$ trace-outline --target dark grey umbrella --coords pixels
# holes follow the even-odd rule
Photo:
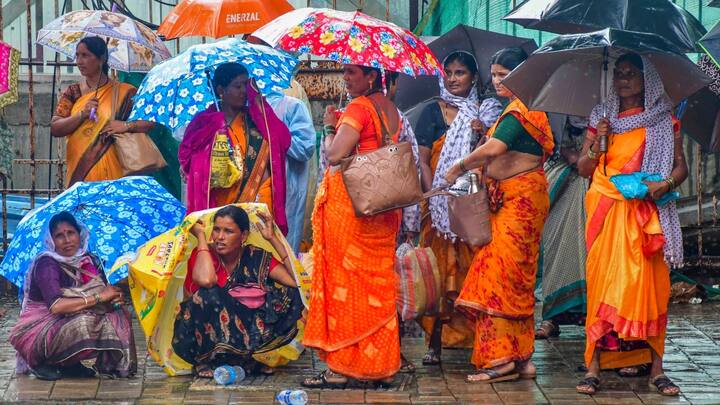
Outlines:
[[[610,76],[604,68],[622,54],[629,52],[639,53],[649,58],[656,68],[663,82],[667,94],[675,104],[704,87],[710,82],[710,78],[706,75],[679,50],[659,36],[618,30],[608,29],[589,33],[558,36],[533,53],[530,58],[510,73],[503,83],[531,109],[586,117],[601,100],[608,87],[602,85],[603,81],[609,82]]]
[[[682,123],[682,130],[702,146],[704,151],[709,152],[716,152],[720,151],[720,68],[711,61],[707,56],[703,56],[700,60],[698,64],[701,70],[711,77],[712,83],[691,96],[688,100],[683,113],[679,113]]]
[[[429,47],[441,63],[450,54],[459,50],[463,50],[472,53],[478,62],[481,81],[479,88],[481,93],[485,84],[489,83],[490,71],[490,57],[499,50],[508,47],[520,47],[530,54],[538,47],[532,39],[521,38],[478,29],[461,24],[429,43]],[[399,108],[404,111],[427,99],[439,95],[438,77],[420,76],[414,79],[402,74],[398,80],[397,92],[394,101]]]
[[[713,0],[707,5],[710,7],[720,7],[720,0]]]
[[[504,19],[529,28],[563,34],[582,33],[607,28],[655,34],[664,38],[686,53],[696,50],[696,42],[707,32],[702,24],[690,13],[668,0],[528,0],[511,11]]]

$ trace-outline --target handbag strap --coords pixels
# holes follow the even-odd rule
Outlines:
[[[117,82],[113,82],[112,96],[111,103],[111,112],[110,116],[112,120],[116,119],[117,108],[119,93],[119,87]]]
[[[391,137],[383,119],[383,116],[380,109],[378,105],[373,99],[368,96],[365,97],[370,101],[374,108],[379,120],[381,124],[381,128],[382,142],[381,147],[394,142]]]

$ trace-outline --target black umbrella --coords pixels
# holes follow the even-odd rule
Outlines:
[[[720,65],[720,22],[718,22],[707,34],[700,39],[699,44],[700,46],[719,67]]]
[[[510,73],[503,83],[532,110],[538,110],[580,116],[588,116],[592,108],[603,100],[608,88],[607,83],[611,77],[607,71],[608,64],[613,63],[614,59],[627,52],[637,52],[649,58],[661,77],[667,94],[675,104],[686,98],[707,85],[711,80],[679,50],[658,35],[607,29],[600,31],[589,33],[558,36],[533,53],[530,58]]]
[[[689,98],[686,105],[684,113],[680,113],[682,124],[682,130],[701,145],[704,151],[709,152],[716,152],[720,151],[720,68],[711,61],[709,57],[703,56],[698,63],[701,70],[711,77],[712,83],[699,91]]]
[[[702,24],[690,13],[668,0],[529,0],[511,11],[504,19],[521,25],[528,28],[563,34],[582,33],[607,28],[656,34],[664,38],[685,52],[692,52],[696,49],[695,44],[706,32]]]
[[[490,65],[489,61],[492,55],[499,50],[508,47],[521,47],[529,54],[538,48],[533,39],[520,38],[488,31],[482,30],[464,25],[459,25],[448,32],[429,43],[429,47],[441,62],[450,54],[459,50],[463,50],[472,53],[478,62],[481,81],[479,88],[482,92],[484,84],[489,83],[490,71]],[[440,95],[437,77],[422,76],[414,79],[402,74],[398,81],[397,91],[394,101],[399,108],[404,111],[427,99]]]
[[[710,7],[720,7],[720,0],[713,0],[707,5]]]

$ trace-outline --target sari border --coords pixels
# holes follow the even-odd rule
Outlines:
[[[667,312],[660,314],[657,319],[653,319],[645,322],[629,319],[620,316],[618,310],[614,307],[605,303],[601,303],[597,311],[597,320],[591,325],[586,326],[587,341],[596,342],[606,334],[615,331],[620,335],[638,340],[646,340],[650,338],[661,336],[661,332],[666,329],[667,321]]]

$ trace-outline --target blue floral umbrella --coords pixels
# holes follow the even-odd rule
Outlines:
[[[26,274],[35,256],[44,250],[43,240],[50,218],[61,211],[68,211],[89,227],[89,251],[102,259],[106,269],[111,269],[117,258],[124,254],[133,253],[143,244],[154,237],[177,226],[185,216],[185,207],[152,178],[144,177],[128,177],[117,180],[96,182],[81,182],[77,183],[47,203],[26,215],[19,224],[0,267],[0,275],[12,282],[18,287],[22,287]],[[127,277],[127,267],[125,266],[110,274],[106,274],[109,282],[114,284]]]
[[[216,101],[208,81],[217,66],[226,63],[235,62],[243,65],[255,81],[261,93],[267,94],[290,86],[294,69],[298,62],[295,58],[284,52],[266,46],[251,44],[239,39],[232,38],[213,43],[196,45],[189,48],[184,52],[152,69],[141,84],[135,97],[135,103],[130,115],[129,121],[142,120],[156,122],[164,125],[173,130],[183,126],[190,122],[195,114],[204,110]]]

